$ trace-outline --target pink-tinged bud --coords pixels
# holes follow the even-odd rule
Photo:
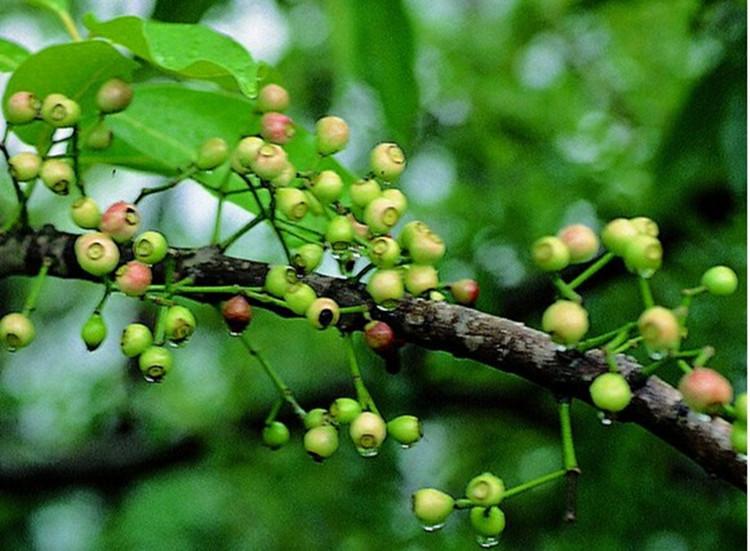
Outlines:
[[[279,176],[284,170],[288,164],[287,154],[279,145],[267,143],[260,148],[251,163],[251,168],[261,179],[270,181]]]
[[[728,380],[716,371],[710,368],[696,367],[693,371],[683,376],[678,387],[686,404],[691,408],[700,412],[713,412],[721,406],[730,403],[733,395],[733,390]]]
[[[595,256],[599,249],[600,245],[598,237],[591,228],[582,224],[573,224],[563,228],[558,234],[558,238],[567,246],[570,257],[570,262],[575,264],[589,261]]]
[[[222,304],[222,314],[227,325],[230,331],[233,335],[239,335],[245,330],[250,323],[252,318],[252,311],[251,306],[245,297],[241,295],[236,295]]]
[[[151,268],[147,265],[138,261],[133,260],[118,268],[116,275],[116,281],[119,288],[122,292],[129,296],[140,296],[145,293],[152,281],[152,273]]]
[[[294,136],[295,132],[292,119],[286,115],[276,112],[267,112],[261,118],[261,134],[265,140],[277,144],[285,144]]]
[[[372,350],[379,354],[383,355],[393,351],[397,348],[397,340],[394,332],[390,326],[386,323],[381,321],[371,321],[365,326],[364,333],[365,342]]]
[[[269,84],[260,89],[257,101],[257,107],[259,111],[264,112],[276,111],[278,112],[285,111],[288,107],[290,102],[290,98],[286,89],[279,85],[275,84]]]
[[[110,206],[103,214],[100,226],[101,231],[109,234],[117,243],[123,243],[127,241],[137,232],[140,221],[140,214],[135,206],[124,201],[118,201]]]
[[[480,290],[479,284],[474,279],[461,279],[451,284],[450,289],[453,296],[456,302],[463,305],[471,306],[475,304],[479,296]]]
[[[366,238],[369,232],[369,229],[367,225],[360,222],[351,214],[348,214],[347,217],[349,219],[355,234],[362,238]]]

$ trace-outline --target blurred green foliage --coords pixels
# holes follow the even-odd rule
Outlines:
[[[657,301],[674,305],[682,288],[695,285],[706,266],[731,264],[746,281],[746,17],[744,3],[730,0],[572,1],[411,0],[374,2],[267,0],[251,10],[245,2],[200,0],[140,2],[160,20],[219,23],[236,39],[263,37],[275,57],[262,72],[290,88],[295,119],[308,126],[327,112],[344,116],[353,125],[352,147],[339,157],[356,173],[363,171],[369,146],[382,139],[398,139],[407,151],[410,166],[403,179],[413,217],[428,220],[449,242],[449,258],[440,269],[444,280],[473,276],[483,285],[479,308],[536,325],[554,290],[530,265],[528,244],[572,221],[599,226],[612,216],[644,214],[659,220],[666,249],[665,269],[654,278]],[[138,380],[111,337],[97,353],[87,355],[77,333],[100,294],[91,284],[64,281],[45,287],[37,314],[39,339],[31,349],[0,357],[0,538],[3,549],[411,549],[475,549],[467,521],[455,518],[438,534],[424,534],[409,512],[409,494],[420,486],[435,486],[458,495],[471,475],[493,469],[511,486],[559,466],[556,405],[551,395],[521,380],[448,355],[407,348],[401,376],[386,376],[378,359],[361,349],[364,373],[387,417],[413,412],[426,420],[426,439],[406,452],[388,444],[378,459],[361,461],[348,445],[324,465],[315,465],[302,452],[300,428],[293,430],[294,444],[274,453],[259,446],[259,432],[275,393],[259,368],[226,334],[214,309],[196,305],[201,327],[187,350],[176,351],[179,367],[165,384],[151,387]],[[562,487],[553,484],[509,501],[503,545],[510,549],[712,550],[745,548],[746,496],[708,476],[687,459],[636,426],[601,426],[593,409],[575,403],[574,428],[581,466],[578,523],[562,524]],[[335,397],[350,393],[343,352],[334,333],[315,334],[306,324],[258,312],[251,333],[308,407],[325,406]],[[687,345],[714,344],[719,351],[714,364],[740,389],[746,386],[746,289],[733,298],[697,301]],[[641,308],[634,282],[619,268],[606,271],[584,289],[595,331],[604,331],[636,316]],[[196,187],[171,194],[176,203],[153,201],[144,211],[148,224],[162,227],[177,246],[206,243],[213,211],[183,219],[190,201],[213,202]],[[11,1],[0,6],[0,35],[33,50],[66,39],[55,16]],[[101,204],[133,196],[155,177],[97,166],[87,174],[91,191]],[[50,222],[72,231],[63,199],[38,193],[31,204],[32,223]],[[153,312],[131,300],[114,299],[104,315],[113,336],[134,318],[151,319]],[[281,258],[272,241],[262,234],[239,241],[233,253],[271,261]],[[72,2],[77,22],[89,9],[100,19],[122,15],[128,2],[81,2]],[[2,310],[19,307],[29,280],[0,281]],[[13,207],[13,193],[4,179],[0,188],[0,213]],[[239,227],[243,213],[227,209]],[[679,373],[666,371],[663,376],[674,383]],[[137,80],[154,76],[141,68]]]

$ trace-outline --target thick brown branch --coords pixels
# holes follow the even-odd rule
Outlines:
[[[597,350],[586,354],[559,350],[546,335],[517,322],[459,306],[416,299],[404,299],[396,310],[386,311],[371,307],[372,317],[386,321],[407,341],[434,350],[441,350],[478,361],[492,367],[516,374],[558,393],[590,402],[588,387],[595,376],[608,370],[603,357]],[[746,490],[746,458],[738,455],[732,450],[729,440],[730,425],[722,419],[699,416],[689,412],[677,390],[657,377],[642,378],[639,364],[625,356],[618,356],[618,365],[635,390],[632,403],[616,420],[638,423],[695,461],[708,472],[726,480],[741,489]],[[54,260],[49,274],[60,277],[94,279],[77,266],[73,252],[75,236],[46,227],[38,232],[0,236],[0,277],[16,274],[35,274],[43,257],[48,256]],[[266,264],[224,256],[214,247],[193,250],[175,249],[177,278],[192,276],[196,285],[228,285],[261,286],[267,270]],[[314,274],[306,278],[319,294],[334,298],[342,307],[370,303],[361,284]],[[353,329],[361,325],[361,316],[347,316],[343,322],[346,328]],[[290,315],[282,308],[271,305],[261,305],[283,315]],[[216,301],[224,297],[216,295],[195,297],[204,301]],[[157,268],[154,280],[159,281],[162,275]]]

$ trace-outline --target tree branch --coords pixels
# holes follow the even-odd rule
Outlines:
[[[590,403],[588,388],[594,377],[609,370],[601,352],[560,351],[547,335],[516,322],[460,306],[417,299],[404,299],[396,310],[385,311],[375,307],[361,284],[343,279],[312,274],[304,278],[320,295],[331,297],[342,306],[369,305],[372,318],[388,322],[404,340],[430,349],[446,351],[458,357],[470,358],[494,368],[513,373],[547,388],[559,395],[570,396]],[[632,404],[615,419],[636,423],[670,444],[700,465],[708,472],[746,491],[746,458],[733,452],[729,439],[730,424],[719,418],[711,418],[690,413],[677,390],[657,377],[643,377],[640,365],[631,358],[619,354],[617,359],[620,370],[626,376],[634,391]],[[49,275],[66,278],[95,279],[81,270],[76,263],[73,247],[76,236],[46,226],[37,232],[11,233],[0,236],[0,278],[15,274],[34,275],[45,257],[52,258]],[[262,286],[268,268],[266,264],[222,255],[215,246],[196,249],[174,249],[176,278],[192,277],[195,285],[227,285]],[[364,321],[360,314],[345,315],[340,325],[347,330],[360,329]],[[214,302],[225,298],[219,294],[192,297],[203,302]],[[286,309],[270,304],[258,304],[285,316],[291,315]],[[155,283],[164,279],[161,268],[157,265],[154,275]],[[131,258],[130,251],[122,248],[123,259]]]

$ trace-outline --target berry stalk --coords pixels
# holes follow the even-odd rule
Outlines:
[[[51,258],[44,258],[37,276],[33,279],[31,288],[23,307],[22,311],[23,315],[28,316],[34,311],[43,284],[51,265]]]

